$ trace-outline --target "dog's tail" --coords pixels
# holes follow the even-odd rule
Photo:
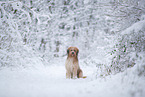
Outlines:
[[[87,78],[87,76],[83,76],[82,78]]]

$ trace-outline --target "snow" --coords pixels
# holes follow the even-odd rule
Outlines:
[[[18,0],[12,1],[4,0],[0,2],[0,97],[80,97],[145,97],[145,48],[145,29],[144,0],[126,0],[128,1],[122,0],[117,1],[113,0],[41,0]],[[87,78],[85,79],[66,79],[65,75],[66,73],[64,64],[66,59],[66,49],[70,46],[75,46],[79,48],[79,60],[80,66]]]
[[[84,74],[88,77],[85,79],[66,79],[65,76],[65,67],[63,62],[65,61],[63,58],[64,61],[60,62],[55,62],[57,63],[50,65],[52,66],[47,66],[43,68],[37,69],[32,68],[30,69],[4,69],[0,70],[0,97],[144,97],[145,95],[145,90],[144,85],[145,87],[145,82],[144,77],[138,77],[134,72],[137,67],[132,67],[135,69],[129,69],[125,72],[119,73],[115,75],[110,75],[106,77],[103,78],[99,77],[96,79],[95,75],[96,69],[98,67],[88,66],[81,66],[82,70],[83,68]],[[126,76],[126,73],[130,73],[128,74]]]
[[[132,26],[128,28],[122,33],[121,32],[122,36],[124,34],[131,34],[133,32],[138,32],[142,29],[145,29],[145,20],[143,19],[143,20],[133,24]],[[143,16],[141,17],[143,18]]]

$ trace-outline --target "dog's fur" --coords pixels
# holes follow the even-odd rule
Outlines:
[[[65,63],[66,71],[66,78],[74,78],[72,79],[79,78],[86,78],[84,77],[83,77],[83,73],[79,66],[78,57],[79,49],[76,47],[69,47],[67,50],[67,58]]]

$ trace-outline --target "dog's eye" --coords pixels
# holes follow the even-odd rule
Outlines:
[[[71,51],[72,51],[72,50],[71,49]]]
[[[76,50],[73,51],[76,52]]]

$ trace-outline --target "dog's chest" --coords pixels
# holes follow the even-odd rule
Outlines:
[[[74,64],[73,59],[67,59],[66,61],[66,65],[71,66],[75,65]]]
[[[77,64],[74,64],[74,60],[72,59],[67,59],[65,65],[67,70],[68,70],[72,71],[73,69]]]

